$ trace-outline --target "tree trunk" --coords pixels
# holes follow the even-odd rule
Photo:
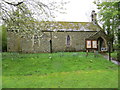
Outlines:
[[[118,29],[118,47],[117,56],[117,60],[120,61],[120,29]]]

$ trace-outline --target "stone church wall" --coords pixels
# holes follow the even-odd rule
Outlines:
[[[39,36],[39,35],[35,38],[32,36],[21,37],[17,34],[13,32],[8,32],[7,46],[7,50],[11,52],[20,52],[33,53],[50,52],[51,48],[50,50],[50,40],[52,40],[52,50],[53,52],[66,51],[76,51],[85,50],[85,39],[89,37],[91,35],[97,32],[95,31],[70,31],[62,32],[64,31],[52,32],[44,31],[42,37]],[[70,37],[70,44],[71,45],[67,46],[67,38],[68,34]]]
[[[62,51],[76,51],[85,50],[85,39],[96,32],[93,31],[88,31],[90,32],[86,31],[78,31],[80,32],[76,31],[72,32],[74,31],[69,32],[71,31],[67,32],[52,32],[52,46],[53,52]],[[67,42],[67,38],[68,34],[70,37],[70,44],[68,47]]]
[[[19,35],[18,35],[13,32],[7,32],[7,51],[13,52],[17,52],[17,51],[21,50],[20,42],[20,38]]]

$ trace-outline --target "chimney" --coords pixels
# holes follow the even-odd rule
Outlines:
[[[91,17],[91,22],[92,20],[93,24],[97,24],[97,22],[96,18],[97,14],[96,15],[95,10],[92,10]]]

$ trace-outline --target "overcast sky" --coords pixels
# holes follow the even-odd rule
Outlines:
[[[65,6],[67,10],[66,11],[67,14],[57,14],[56,21],[66,21],[81,22],[90,22],[91,20],[91,16],[90,18],[91,12],[92,10],[96,10],[94,11],[98,12],[96,5],[94,4],[93,3],[94,0],[68,0],[71,2]]]
[[[98,12],[96,5],[92,2],[95,0],[62,0],[65,1],[69,1],[69,3],[65,5],[66,10],[66,14],[64,14],[56,13],[57,18],[56,16],[55,20],[58,21],[63,21],[78,22],[90,22],[91,20],[91,16],[90,18],[91,12],[92,10],[96,10],[94,11]],[[10,1],[14,1],[18,2],[19,1],[24,1],[22,0],[7,0]],[[49,0],[42,0],[45,1],[51,1]],[[54,0],[57,1],[62,1],[60,0]]]

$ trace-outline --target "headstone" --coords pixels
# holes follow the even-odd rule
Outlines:
[[[94,50],[94,57],[97,57],[98,55],[98,51]]]
[[[88,56],[88,52],[90,51],[86,50],[86,58]]]
[[[74,56],[78,56],[78,53],[73,53],[72,55]]]

